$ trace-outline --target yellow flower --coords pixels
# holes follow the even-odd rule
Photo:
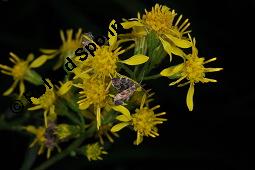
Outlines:
[[[97,133],[97,137],[99,138],[100,142],[100,144],[104,145],[102,144],[104,144],[104,140],[103,138],[105,135],[107,139],[112,143],[114,142],[114,141],[111,135],[116,136],[114,137],[118,137],[120,136],[116,133],[110,131],[111,127],[112,127],[111,123],[109,124],[101,125]]]
[[[46,80],[50,86],[44,85],[46,89],[45,93],[41,96],[39,98],[31,97],[31,100],[34,105],[37,105],[27,109],[29,110],[33,110],[44,109],[44,118],[46,128],[48,120],[53,121],[56,119],[55,106],[56,105],[54,105],[57,98],[57,96],[61,96],[68,92],[72,86],[73,85],[72,81],[68,81],[64,83],[60,82],[60,86],[61,85],[56,91],[53,85],[49,79],[46,79]]]
[[[203,65],[216,60],[216,58],[213,58],[206,61],[205,62],[203,58],[198,57],[198,51],[196,47],[195,46],[196,42],[194,37],[192,44],[192,54],[189,54],[185,56],[186,60],[184,63],[174,66],[162,70],[160,74],[167,77],[175,76],[179,77],[177,78],[179,79],[169,84],[170,85],[174,85],[181,82],[183,80],[187,78],[188,82],[180,84],[177,86],[180,87],[189,84],[190,84],[190,86],[187,94],[186,101],[188,109],[191,111],[193,110],[193,102],[194,88],[194,84],[200,82],[204,83],[213,82],[217,82],[217,80],[206,78],[205,77],[205,73],[209,72],[213,72],[222,70],[222,68],[205,68]]]
[[[76,136],[80,130],[79,126],[75,126],[67,124],[58,124],[56,127],[56,129],[55,134],[59,140],[64,140],[73,136]]]
[[[119,59],[119,55],[123,54],[126,50],[121,50],[121,47],[118,47],[119,43],[117,40],[117,33],[113,28],[112,30],[111,25],[115,24],[115,20],[112,20],[109,26],[109,30],[110,28],[114,34],[115,35],[110,35],[112,34],[108,33],[109,41],[109,45],[105,45],[101,46],[97,45],[91,38],[85,35],[83,35],[84,38],[93,43],[97,46],[94,52],[94,57],[90,55],[88,57],[84,62],[81,58],[84,58],[84,55],[76,58],[76,61],[79,63],[77,68],[74,69],[74,73],[76,74],[76,77],[84,77],[84,73],[87,78],[88,73],[89,74],[94,74],[98,76],[99,77],[109,77],[110,75],[114,75],[116,72],[117,66],[117,62],[120,62],[129,65],[137,65],[145,63],[149,58],[147,56],[139,54],[131,57],[125,60],[121,60]],[[79,60],[81,59],[82,61]]]
[[[55,126],[53,123],[51,123],[48,128],[40,127],[36,128],[36,127],[29,125],[31,126],[24,127],[25,130],[30,133],[35,135],[36,137],[32,143],[31,143],[29,147],[33,147],[36,144],[38,144],[40,147],[38,151],[38,155],[42,154],[44,151],[46,147],[47,149],[47,158],[49,158],[52,150],[53,150],[54,146],[55,148],[56,146],[59,151],[59,153],[61,149],[58,147],[55,135],[53,133]]]
[[[31,99],[32,103],[37,105],[27,109],[29,110],[33,110],[44,109],[44,118],[46,128],[47,126],[47,117],[48,113],[49,113],[51,117],[55,118],[56,113],[55,112],[55,106],[54,104],[56,100],[56,94],[55,94],[53,85],[49,79],[46,79],[46,80],[49,84],[51,87],[50,89],[46,84],[45,86],[46,90],[44,94],[40,97],[39,98],[31,97]]]
[[[86,147],[85,154],[87,157],[89,161],[94,160],[102,160],[102,157],[100,157],[104,154],[107,154],[107,152],[102,149],[104,148],[97,143],[93,143],[95,144],[88,144]]]
[[[179,48],[187,48],[191,47],[191,43],[183,36],[191,31],[186,29],[191,25],[187,19],[181,24],[182,15],[179,16],[177,20],[175,20],[177,13],[173,10],[171,11],[167,6],[156,4],[149,13],[146,9],[144,14],[141,18],[139,12],[137,17],[126,21],[121,24],[125,30],[126,29],[133,28],[133,33],[132,33],[135,37],[144,36],[151,32],[155,32],[160,40],[166,52],[170,55],[170,60],[173,54],[183,57],[185,53]]]
[[[130,115],[130,113],[128,109],[121,105],[112,107],[114,110],[122,113],[122,115],[117,116],[116,119],[122,122],[112,127],[111,132],[116,132],[129,125],[133,126],[134,129],[137,133],[137,138],[135,142],[133,142],[137,145],[138,145],[142,142],[143,138],[143,136],[150,137],[148,136],[154,137],[159,136],[156,126],[158,124],[160,124],[167,120],[167,119],[162,118],[158,118],[158,116],[161,116],[167,114],[164,112],[156,114],[153,111],[161,106],[158,105],[152,108],[146,107],[144,107],[146,96],[147,95],[144,95],[139,109],[136,109],[134,114]]]
[[[104,80],[95,76],[93,76],[88,79],[84,80],[82,84],[74,85],[77,87],[82,88],[82,91],[80,92],[81,96],[80,98],[82,98],[79,102],[78,100],[79,108],[82,110],[88,109],[90,105],[93,105],[94,107],[94,113],[96,113],[97,123],[98,130],[101,124],[101,108],[105,107],[107,103],[107,99],[108,93],[107,86]]]
[[[15,64],[14,65],[12,69],[11,67],[4,65],[0,64],[1,72],[5,74],[13,77],[14,81],[14,82],[9,89],[4,92],[3,95],[10,95],[13,91],[19,82],[19,95],[20,97],[24,94],[25,90],[24,80],[30,81],[31,82],[35,84],[40,84],[43,82],[42,81],[39,75],[32,70],[30,69],[32,68],[36,68],[41,66],[46,60],[42,57],[40,57],[33,61],[34,57],[34,55],[30,53],[25,61],[21,59],[15,54],[11,52],[10,53],[10,61]],[[29,62],[34,61],[31,63]]]
[[[74,30],[70,29],[66,31],[67,37],[65,37],[64,32],[63,30],[60,31],[60,35],[62,42],[62,44],[59,49],[41,49],[41,52],[44,54],[41,56],[45,56],[48,58],[46,59],[51,59],[57,56],[59,56],[58,61],[54,67],[52,68],[55,70],[61,67],[64,63],[66,58],[74,55],[74,52],[81,46],[82,36],[81,38],[82,29],[78,29],[78,31],[76,34],[74,40],[73,37],[73,31]]]

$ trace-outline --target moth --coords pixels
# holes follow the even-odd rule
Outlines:
[[[90,45],[88,44],[92,42],[88,40],[84,37],[82,37],[82,42],[81,43],[84,50],[86,51],[86,48],[84,48],[88,45]],[[92,40],[94,40],[94,37],[92,33],[90,32],[85,33],[86,37],[87,36]]]
[[[117,90],[117,94],[114,97],[114,104],[116,105],[120,105],[124,104],[124,101],[128,101],[135,91],[137,87],[137,84],[128,78],[124,77],[120,77],[122,78],[112,78],[112,83],[113,87]]]

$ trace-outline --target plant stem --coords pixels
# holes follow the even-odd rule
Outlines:
[[[69,147],[65,149],[65,150],[58,154],[54,156],[40,165],[33,170],[44,170],[48,168],[57,162],[69,155],[71,151],[76,150],[82,143],[85,139],[91,136],[96,129],[95,125],[94,127],[93,125],[89,130],[84,133],[70,145],[69,146]]]
[[[120,65],[125,71],[126,72],[130,75],[128,76],[133,76],[133,71],[126,66],[127,65],[122,64]]]
[[[147,80],[156,79],[162,76],[160,74],[156,74],[156,75],[147,76],[143,78],[143,80]]]

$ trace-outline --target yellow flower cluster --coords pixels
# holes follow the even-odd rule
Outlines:
[[[58,49],[41,49],[42,54],[34,60],[33,54],[29,54],[26,60],[20,58],[12,52],[10,60],[15,65],[11,67],[0,64],[1,72],[14,78],[14,83],[3,95],[14,94],[15,88],[19,82],[19,98],[25,93],[25,81],[37,85],[44,84],[46,89],[44,93],[30,99],[32,104],[27,110],[41,121],[31,125],[21,125],[24,129],[36,137],[30,146],[39,145],[38,155],[47,149],[47,159],[55,147],[61,153],[60,145],[67,141],[75,141],[62,154],[83,154],[90,160],[101,160],[103,155],[108,154],[103,148],[105,143],[114,141],[113,136],[118,137],[117,132],[126,127],[133,130],[137,135],[134,145],[138,145],[142,143],[144,137],[159,137],[158,125],[168,120],[162,116],[166,116],[166,112],[154,112],[161,106],[157,105],[151,106],[154,94],[142,86],[143,81],[154,79],[164,76],[176,80],[169,84],[181,86],[189,84],[186,102],[189,110],[193,111],[193,104],[194,84],[200,82],[205,83],[217,81],[205,77],[205,73],[219,71],[223,68],[206,68],[204,65],[217,59],[206,60],[198,55],[195,38],[191,37],[190,23],[188,19],[182,21],[183,15],[178,16],[176,12],[165,6],[157,4],[149,11],[145,10],[143,15],[138,14],[137,18],[125,20],[118,25],[114,19],[109,23],[107,40],[104,44],[96,42],[93,36],[83,32],[79,28],[73,38],[73,30],[66,30],[66,37],[63,30],[59,31],[62,43]],[[57,57],[58,59],[51,70],[55,70],[61,67],[68,67],[67,75],[60,82],[60,86],[53,85],[50,79],[44,80],[34,69],[44,65],[47,61]],[[164,65],[170,65],[174,55],[182,58],[182,63],[165,68],[158,75],[151,75],[152,70],[157,67],[162,66],[163,58],[169,55],[171,61]],[[119,28],[132,29],[131,33],[118,34]],[[88,138],[93,138],[98,142],[90,144]],[[77,56],[77,49],[85,50]],[[73,68],[69,69],[69,64],[72,64]],[[87,44],[92,44],[93,49]],[[129,51],[133,50],[132,56]],[[186,79],[185,83],[180,82]]]
[[[222,68],[204,68],[204,64],[216,60],[216,58],[206,61],[198,56],[198,51],[196,47],[196,42],[194,37],[192,42],[192,39],[190,35],[191,30],[187,30],[190,25],[188,18],[181,23],[182,18],[183,16],[181,15],[176,19],[177,14],[175,10],[171,10],[168,7],[157,4],[149,12],[145,9],[145,14],[141,17],[139,13],[137,18],[132,20],[133,21],[128,20],[122,23],[123,27],[127,29],[133,28],[133,37],[137,37],[137,34],[144,36],[148,35],[152,32],[156,34],[162,45],[164,49],[170,57],[170,63],[172,59],[172,53],[183,58],[183,63],[175,66],[172,66],[161,71],[160,75],[171,78],[177,78],[178,80],[174,82],[170,83],[170,85],[174,85],[180,82],[186,78],[189,81],[186,83],[180,84],[179,87],[187,84],[191,84],[190,85],[187,95],[186,102],[189,110],[192,111],[193,109],[193,104],[194,84],[200,82],[205,83],[212,82],[216,82],[216,80],[205,78],[205,72],[213,72],[222,70]],[[183,51],[189,48],[193,48],[191,54],[187,54]]]

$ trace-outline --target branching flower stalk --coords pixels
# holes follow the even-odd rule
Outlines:
[[[220,68],[209,68],[204,66],[210,62],[215,61],[216,57],[208,60],[198,54],[197,43],[191,32],[189,20],[166,6],[157,4],[151,10],[147,10],[142,14],[138,13],[137,18],[125,19],[117,25],[115,19],[109,23],[108,34],[103,43],[97,40],[93,34],[84,32],[80,29],[74,34],[73,30],[60,31],[62,45],[51,49],[40,49],[42,54],[35,58],[33,54],[29,54],[26,60],[11,52],[10,61],[15,65],[11,66],[0,64],[1,73],[13,78],[14,82],[2,95],[7,96],[17,96],[17,99],[25,98],[31,100],[31,104],[26,109],[26,113],[20,113],[22,120],[15,123],[15,128],[8,128],[12,130],[17,130],[30,134],[34,141],[28,146],[38,148],[37,153],[41,155],[45,153],[47,160],[37,167],[36,170],[44,170],[69,155],[81,155],[89,161],[101,160],[111,152],[105,150],[105,145],[114,144],[115,138],[123,136],[119,131],[127,127],[136,133],[135,145],[141,145],[144,140],[159,137],[160,133],[160,126],[167,121],[167,113],[163,111],[158,111],[160,107],[154,100],[152,90],[147,89],[142,82],[167,76],[172,81],[169,85],[178,85],[178,87],[189,85],[186,100],[186,104],[190,112],[194,109],[193,97],[195,84],[202,83],[216,82],[216,80],[207,78],[207,73],[223,70]],[[57,80],[59,84],[55,84],[56,80],[44,79],[34,70],[44,65],[54,58],[58,58],[51,70],[66,68],[67,75]],[[36,85],[45,85],[45,91],[41,94],[33,94],[29,98],[25,93],[25,83]],[[14,125],[11,121],[7,121],[5,117],[0,116],[0,128]],[[84,53],[80,56],[76,55],[76,49],[83,49]],[[33,123],[28,115],[33,115],[38,121]],[[122,34],[118,33],[119,26],[123,28],[126,32]],[[173,64],[175,60],[181,61],[181,63]],[[72,143],[67,147],[62,143]],[[20,90],[15,91],[17,84]],[[129,55],[132,50],[134,55]],[[73,68],[68,68],[70,63]]]

